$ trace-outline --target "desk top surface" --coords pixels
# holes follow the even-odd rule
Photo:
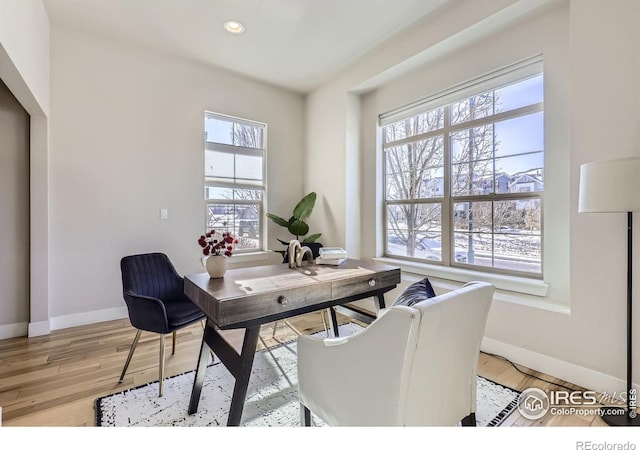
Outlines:
[[[313,265],[305,263],[301,268],[292,269],[286,264],[269,265],[227,270],[223,278],[213,279],[205,272],[186,275],[185,279],[189,281],[208,294],[219,301],[229,300],[241,297],[248,297],[266,293],[317,285],[324,283],[361,277],[365,277],[389,271],[400,271],[397,267],[371,261],[349,259],[340,265]]]
[[[273,316],[293,315],[345,299],[394,287],[400,282],[400,268],[371,261],[349,259],[338,266],[304,264],[301,268],[292,269],[286,264],[269,265],[227,270],[223,278],[211,279],[207,273],[198,273],[185,276],[185,293],[195,303],[219,326],[230,326],[253,320],[261,321]]]

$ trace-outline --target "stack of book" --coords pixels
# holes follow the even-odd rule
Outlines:
[[[347,258],[347,252],[343,248],[337,247],[323,247],[319,249],[319,257],[315,261],[316,264],[334,265],[339,265],[344,262]]]

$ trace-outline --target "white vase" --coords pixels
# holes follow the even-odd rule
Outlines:
[[[207,271],[211,278],[222,278],[227,270],[227,257],[224,255],[212,255],[207,258],[206,263],[206,267]]]

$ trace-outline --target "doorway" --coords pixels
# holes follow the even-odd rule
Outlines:
[[[30,116],[4,83],[0,79],[0,328],[4,325],[14,328],[23,328],[26,336],[30,307],[30,197],[29,193],[30,185]]]

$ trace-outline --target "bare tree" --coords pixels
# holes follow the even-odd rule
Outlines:
[[[389,148],[386,153],[387,175],[387,200],[412,200],[436,196],[442,180],[437,178],[437,174],[442,172],[444,161],[444,145],[442,136],[436,136]],[[405,203],[394,204],[388,211],[387,217],[390,229],[406,247],[408,256],[414,256],[416,246],[420,238],[436,229],[440,233],[441,208],[439,203]],[[415,117],[412,117],[388,126],[386,130],[386,142],[392,142],[440,128],[444,118],[444,109],[440,108]]]

